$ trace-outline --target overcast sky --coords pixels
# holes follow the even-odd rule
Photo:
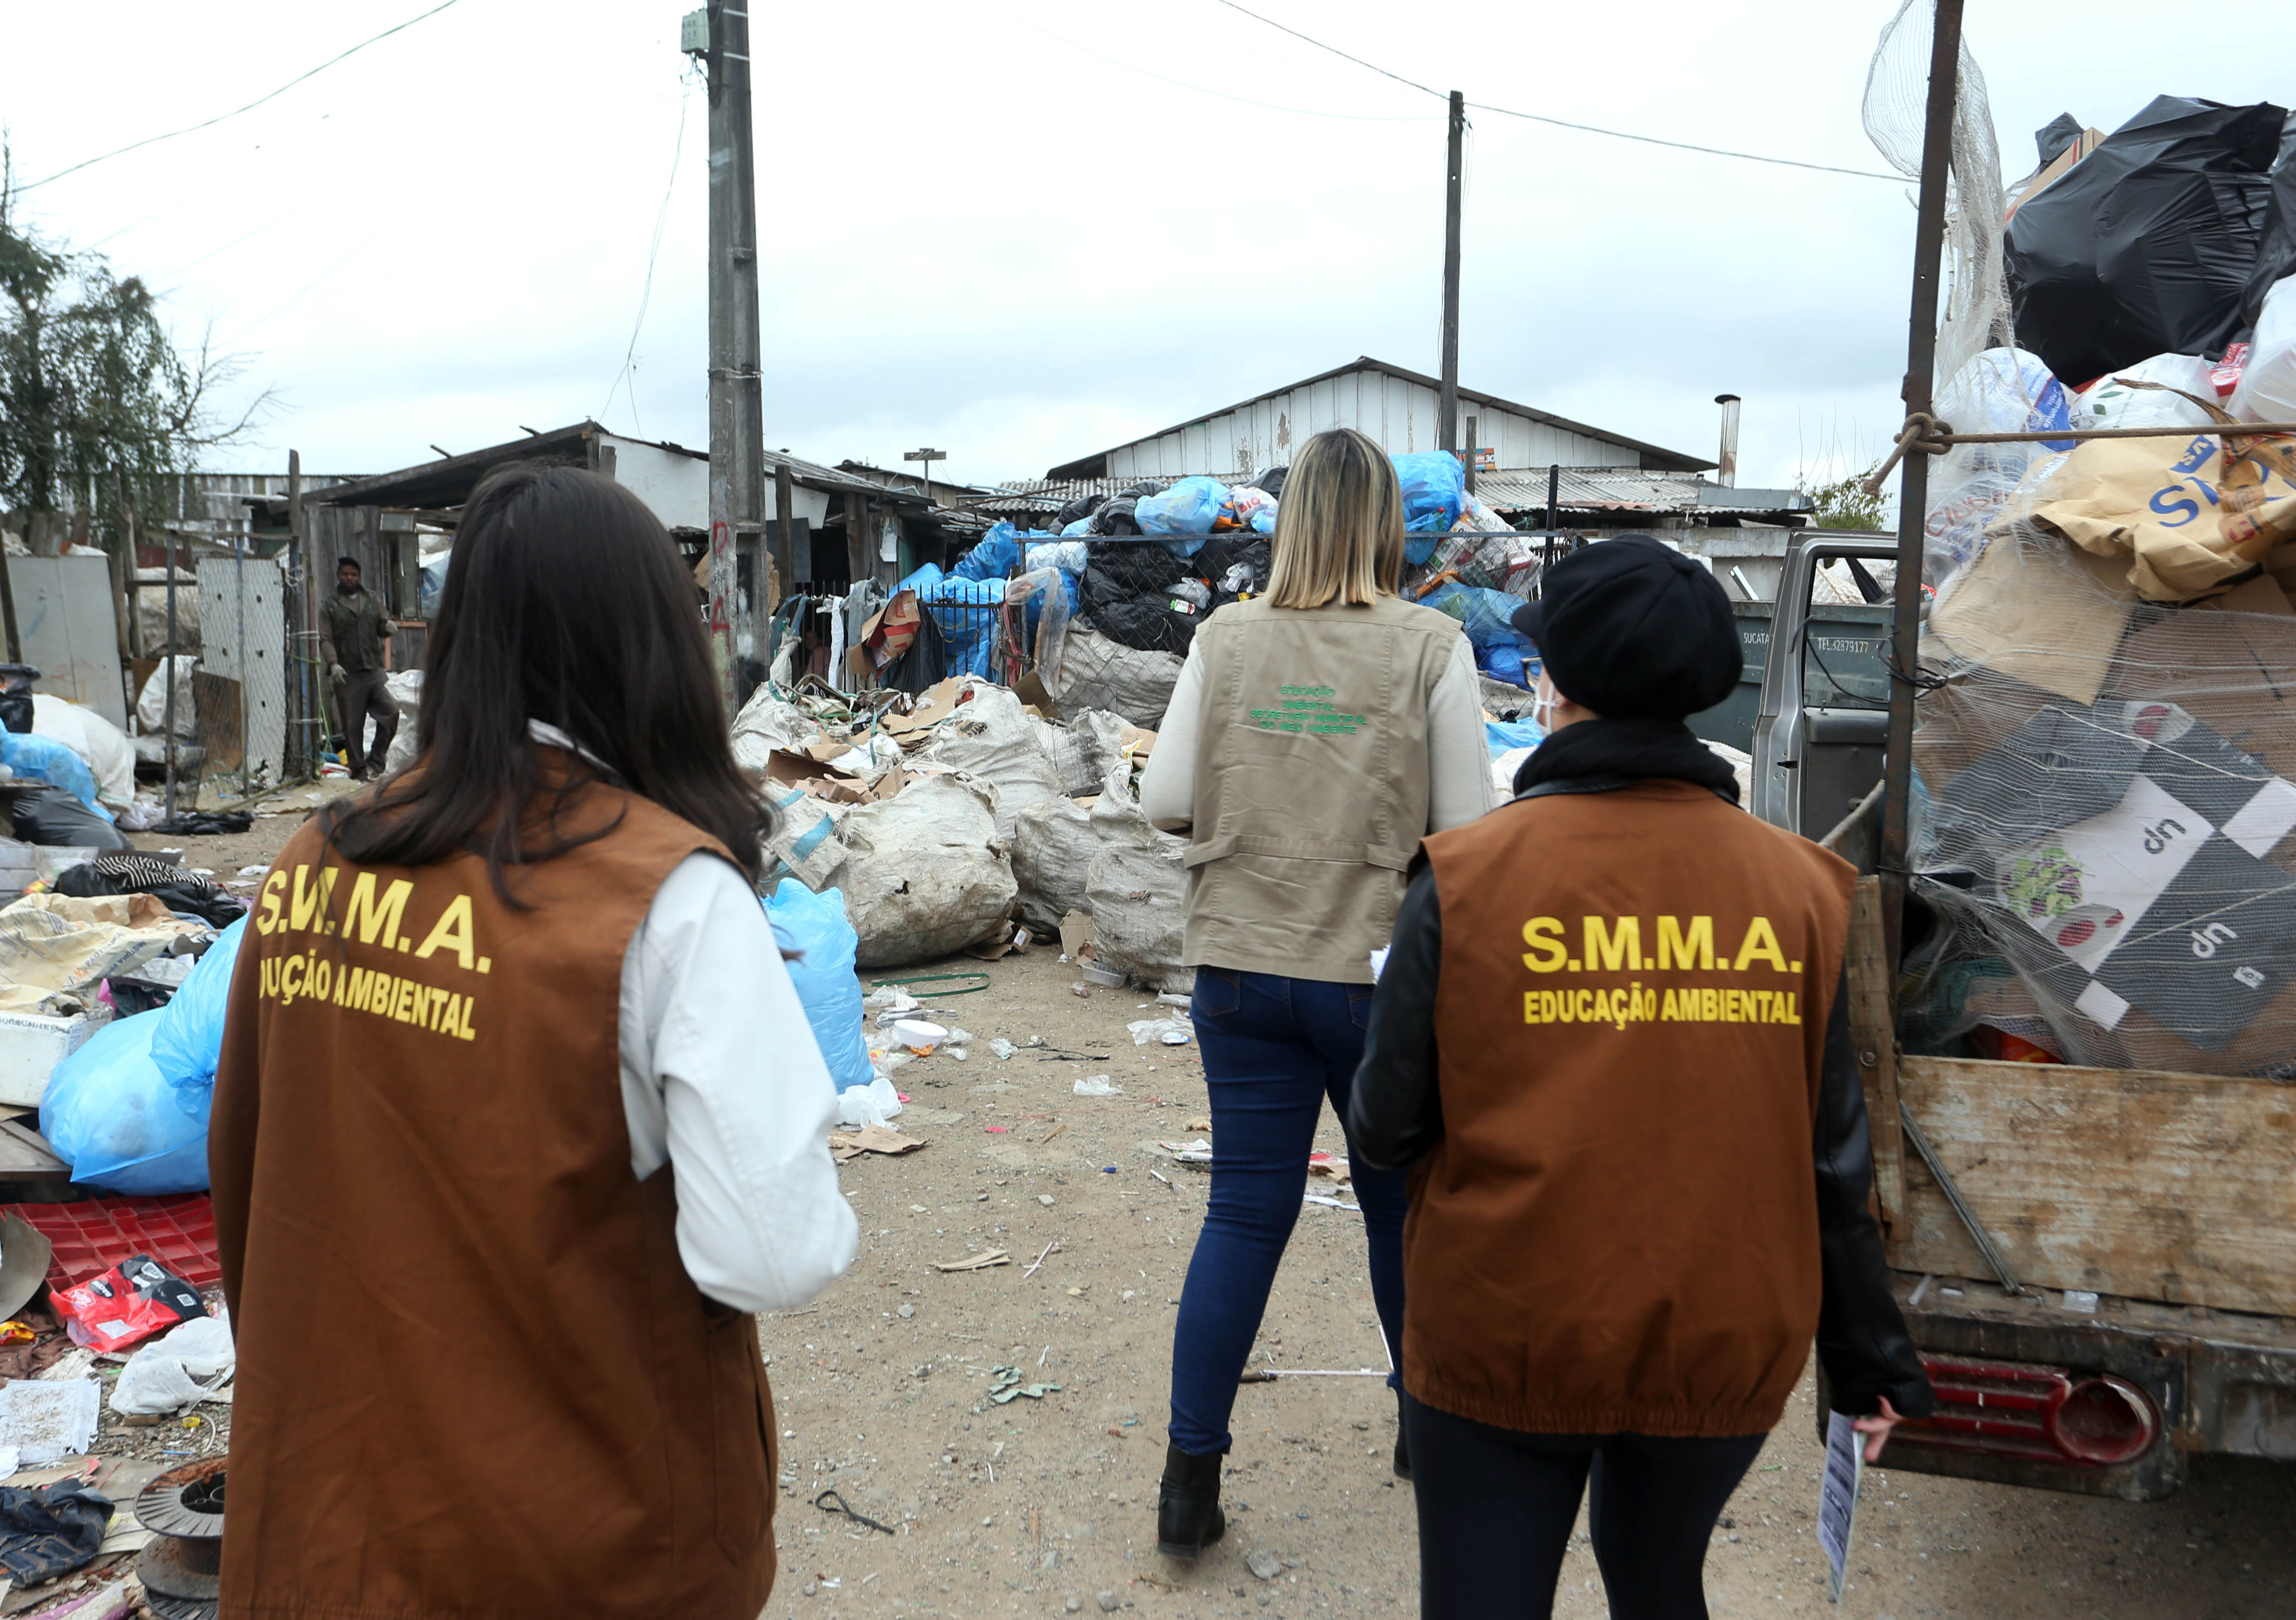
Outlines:
[[[760,11],[756,66],[767,445],[889,465],[922,443],[950,451],[944,475],[982,481],[1027,475],[1366,355],[1436,371],[1445,139],[1442,103],[1205,0],[882,0]],[[207,326],[278,404],[219,470],[281,470],[291,445],[312,471],[379,472],[594,415],[616,430],[706,446],[706,102],[677,48],[678,2],[461,0],[245,115],[36,187],[20,205],[37,228],[152,281],[184,341]],[[1718,391],[1744,396],[1743,484],[1784,485],[1871,458],[1898,422],[1913,215],[1910,186],[1667,151],[1479,112],[1470,137],[1461,349],[1462,383],[1693,454],[1714,454]],[[1886,0],[1644,0],[1632,6],[1257,0],[1251,7],[1437,90],[1547,116],[1851,168],[1886,169],[1860,128],[1858,103]],[[203,5],[0,0],[0,102],[20,183],[240,105],[426,5],[426,0]],[[2019,0],[1968,0],[1968,39],[1988,81],[2007,179],[2033,168],[2032,132],[2063,110],[2108,132],[2161,92],[2286,103],[2296,82],[2223,29],[2162,29],[2158,4],[2090,0],[2073,13]],[[630,375],[622,378],[659,217],[661,242]]]

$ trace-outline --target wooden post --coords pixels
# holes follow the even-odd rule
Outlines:
[[[775,477],[776,534],[771,550],[774,562],[784,588],[793,585],[797,578],[796,560],[794,553],[794,493],[792,474],[785,456],[775,464]]]
[[[1874,1189],[1884,1239],[1903,1238],[1906,1185],[1889,955],[1884,937],[1879,879],[1866,876],[1856,882],[1847,955],[1847,988],[1851,1039],[1866,1093],[1874,1176]]]
[[[857,583],[873,577],[874,548],[869,528],[865,497],[857,493],[848,493],[845,497],[849,582]]]
[[[1475,494],[1477,487],[1477,418],[1471,415],[1466,418],[1464,468],[1464,488],[1469,495]]]
[[[1440,342],[1440,386],[1439,397],[1438,449],[1456,454],[1458,444],[1458,349],[1463,147],[1465,121],[1463,92],[1452,91],[1449,99],[1449,127],[1447,153],[1446,240]]]

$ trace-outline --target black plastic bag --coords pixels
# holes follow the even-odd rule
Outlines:
[[[1280,502],[1283,485],[1288,474],[1288,463],[1262,470],[1252,479],[1251,485]]]
[[[1152,541],[1114,544],[1087,543],[1086,567],[1080,584],[1080,600],[1087,610],[1099,601],[1161,592],[1194,571],[1190,563]]]
[[[946,641],[935,614],[929,611],[920,614],[916,634],[906,648],[886,670],[882,678],[886,687],[914,695],[921,694],[945,678],[947,675]]]
[[[212,836],[244,833],[250,830],[253,818],[251,813],[243,811],[206,813],[185,811],[157,823],[151,830],[172,836]]]
[[[147,893],[160,900],[171,912],[200,917],[220,930],[244,916],[246,908],[230,893],[177,866],[141,855],[111,855],[68,868],[58,874],[53,887],[58,893],[80,897]]]
[[[2243,326],[2252,329],[2259,316],[2264,298],[2276,282],[2296,274],[2296,114],[2284,124],[2278,158],[2274,168],[2263,233],[2256,263],[2242,300]]]
[[[2007,226],[2005,250],[2017,339],[2070,388],[2161,353],[2215,355],[2242,329],[2241,299],[2257,260],[2285,110],[2267,102],[2237,108],[2190,98],[2161,96],[2016,213]]]
[[[134,844],[111,822],[68,790],[50,784],[41,784],[14,798],[10,806],[14,837],[21,841],[47,846],[132,851]]]
[[[1123,645],[1138,650],[1185,653],[1205,611],[1174,597],[1148,594],[1109,600],[1086,610],[1085,618],[1093,628]]]
[[[0,663],[0,723],[7,731],[20,734],[30,734],[35,724],[33,685],[42,673],[36,667],[20,664]]]
[[[1086,494],[1067,503],[1054,514],[1050,526],[1055,533],[1062,532],[1072,523],[1092,515],[1110,497]]]
[[[1104,503],[1093,513],[1087,533],[1093,536],[1138,536],[1140,532],[1136,515],[1136,496],[1119,496]]]

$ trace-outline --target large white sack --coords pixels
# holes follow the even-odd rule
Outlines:
[[[1182,993],[1193,990],[1193,969],[1181,964],[1188,876],[1181,864],[1186,840],[1156,830],[1142,813],[1128,784],[1128,770],[1111,772],[1089,818],[1102,846],[1089,870],[1086,888],[1093,919],[1095,960],[1153,989]]]
[[[1004,845],[997,842],[989,788],[953,774],[931,774],[914,780],[894,798],[849,809],[837,830],[847,855],[834,874],[858,938],[857,967],[896,967],[946,955],[988,937],[1009,916],[1018,890]]]
[[[803,709],[775,696],[768,686],[760,685],[737,715],[732,726],[734,752],[738,765],[752,773],[763,772],[772,749],[793,749],[822,732],[821,724]]]
[[[1070,910],[1089,910],[1088,881],[1091,864],[1101,850],[1101,842],[1085,808],[1066,797],[1032,803],[1017,815],[1011,857],[1018,889],[1017,911],[1021,919],[1033,926],[1053,929]]]
[[[386,691],[397,708],[398,722],[384,762],[384,774],[395,774],[414,762],[420,749],[416,740],[423,671],[419,669],[391,673],[386,676]],[[371,757],[372,744],[380,726],[371,716],[365,718],[363,743]]]
[[[1176,653],[1135,650],[1103,635],[1072,626],[1067,632],[1059,666],[1046,683],[1064,716],[1088,708],[1110,710],[1140,727],[1159,729],[1184,660]]]
[[[95,711],[51,694],[35,692],[33,732],[65,745],[87,764],[96,783],[100,801],[121,808],[134,802],[135,753],[127,735]]]
[[[2296,275],[2277,282],[2267,290],[2259,311],[2251,351],[2227,405],[2233,414],[2249,421],[2296,421]]]
[[[1031,727],[1036,724],[1010,689],[968,679],[966,695],[915,757],[922,764],[947,765],[994,788],[993,813],[996,837],[1011,844],[1016,814],[1029,805],[1064,795],[1063,779]]]
[[[167,709],[168,683],[171,677],[175,687],[174,729],[179,740],[196,737],[197,726],[193,672],[198,661],[196,655],[184,654],[163,659],[146,680],[136,703],[136,720],[141,735],[164,735],[169,723]]]
[[[2077,429],[2169,427],[2202,429],[2213,425],[2214,418],[2185,395],[2208,402],[2216,399],[2211,363],[2198,356],[2171,354],[2157,356],[2105,374],[2076,397],[2070,419]],[[2159,385],[2136,388],[2140,383]]]

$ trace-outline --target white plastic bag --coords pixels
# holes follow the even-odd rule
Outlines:
[[[1925,525],[1926,573],[1939,586],[1978,551],[1985,528],[1994,521],[2036,460],[2070,448],[2073,440],[1998,445],[1959,445],[1948,451],[1931,475]],[[1991,348],[1976,355],[1938,394],[1935,414],[1961,433],[2035,430],[2070,426],[2071,402],[2066,389],[2038,356],[2016,348]]]
[[[86,762],[94,779],[100,802],[116,809],[134,803],[135,754],[127,736],[96,711],[51,694],[35,692],[33,732],[62,743]]]
[[[2071,425],[2080,429],[2154,427],[2207,428],[2214,419],[2179,393],[2210,401],[2216,397],[2210,363],[2196,356],[2160,355],[2100,377],[2075,398]],[[2160,385],[2144,389],[2128,386],[2137,382]]]
[[[882,1126],[903,1111],[899,1096],[889,1079],[880,1075],[867,1085],[850,1088],[838,1093],[839,1124],[850,1127]]]
[[[235,1368],[235,1349],[227,1320],[211,1316],[192,1319],[135,1351],[122,1370],[109,1399],[112,1411],[124,1414],[168,1414],[214,1396]]]
[[[136,704],[136,720],[142,735],[164,736],[168,724],[167,697],[169,680],[174,683],[176,697],[174,727],[178,739],[191,739],[198,734],[192,675],[198,657],[186,654],[163,659],[144,683]]]
[[[2227,405],[2231,413],[2247,421],[2296,421],[2296,275],[2278,282],[2267,290],[2260,308],[2251,351]]]

